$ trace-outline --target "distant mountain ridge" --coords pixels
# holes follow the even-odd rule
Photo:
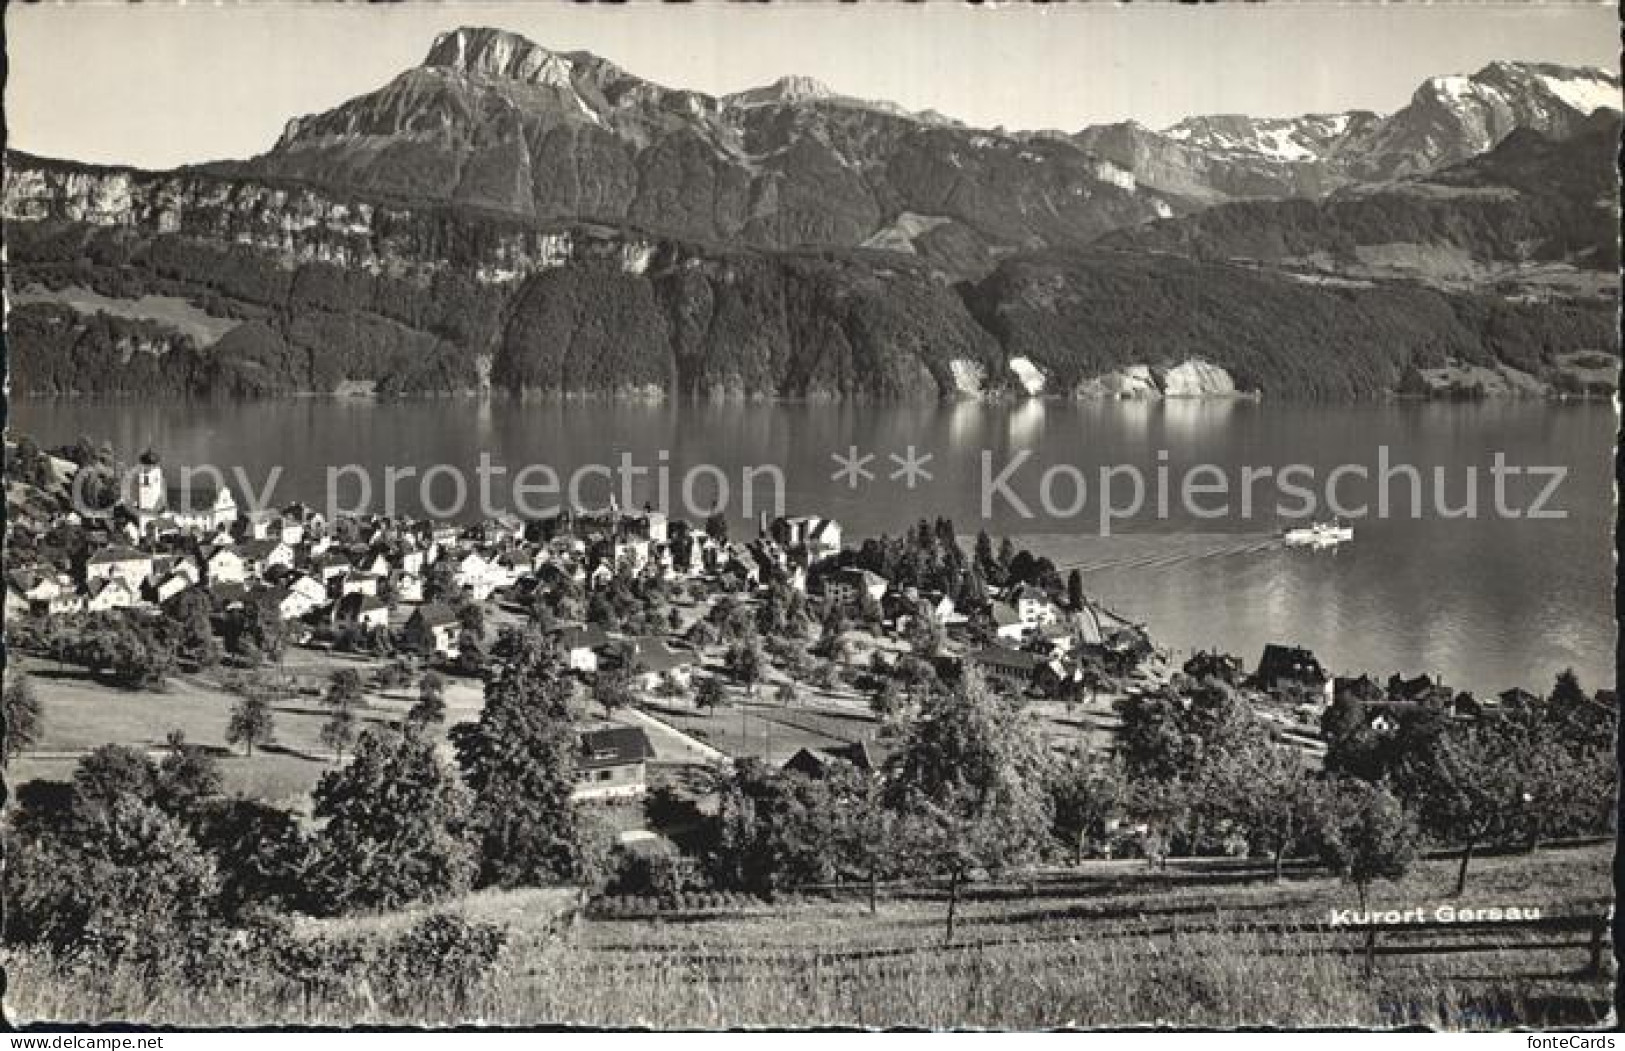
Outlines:
[[[1620,76],[1597,69],[1498,61],[1469,76],[1451,75],[1430,78],[1417,88],[1408,105],[1390,116],[1361,111],[1279,118],[1220,115],[1190,117],[1158,132],[1132,123],[1086,128],[1074,140],[1133,172],[1145,185],[1209,202],[1235,198],[1320,196],[1347,185],[1431,172],[1489,150],[1513,131],[1528,128],[1560,139],[1577,131],[1600,107],[1618,112],[1623,107]]]
[[[890,102],[849,97],[811,78],[794,76],[720,98],[651,83],[587,52],[554,52],[511,32],[466,27],[438,36],[421,65],[327,112],[293,119],[268,153],[211,170],[257,177],[290,177],[333,188],[457,203],[529,217],[628,222],[679,237],[766,247],[884,243],[960,271],[984,271],[1008,251],[1083,245],[1107,231],[1237,198],[1323,195],[1348,184],[1430,171],[1486,150],[1517,127],[1565,135],[1600,105],[1620,106],[1619,77],[1601,71],[1499,61],[1468,77],[1434,77],[1420,86],[1407,107],[1388,117],[1357,111],[1286,118],[1195,115],[1157,133],[1132,123],[1091,127],[1072,135],[973,130],[934,113],[911,113]]]
[[[323,113],[294,119],[268,154],[209,168],[237,176],[293,178],[336,189],[457,203],[528,217],[628,222],[679,237],[766,247],[863,244],[907,212],[942,220],[926,235],[899,246],[942,262],[986,268],[997,253],[1051,242],[1081,244],[1112,228],[1174,213],[1178,203],[1104,176],[1100,160],[1066,139],[1033,142],[962,128],[935,114],[912,114],[889,104],[847,98],[803,77],[721,99],[643,81],[596,55],[554,52],[500,29],[460,29],[437,38],[423,63],[378,89]]]
[[[1116,249],[1300,267],[1363,277],[1401,277],[1473,288],[1536,274],[1602,289],[1614,284],[1620,260],[1618,187],[1615,165],[1621,138],[1621,115],[1600,109],[1562,138],[1527,128],[1516,129],[1489,151],[1431,173],[1346,186],[1323,198],[1232,201],[1186,217],[1119,230],[1100,242]]]
[[[1372,398],[1467,365],[1511,390],[1595,393],[1616,343],[1618,77],[1593,71],[1500,62],[1469,78],[1434,78],[1396,115],[1193,116],[1160,133],[1129,123],[1069,133],[983,131],[795,77],[719,98],[651,83],[587,52],[554,52],[500,29],[462,29],[437,37],[422,64],[335,109],[290,120],[272,150],[253,158],[155,173],[7,153],[3,201],[11,289],[28,292],[8,319],[15,391],[259,396],[369,388],[383,395],[491,391],[554,396],[872,399],[1155,393],[1159,375],[1179,390],[1244,388],[1282,397]],[[185,331],[147,296],[205,317]]]

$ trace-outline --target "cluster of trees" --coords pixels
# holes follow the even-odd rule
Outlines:
[[[467,887],[474,872],[474,851],[448,831],[468,810],[463,787],[422,735],[385,733],[366,734],[350,767],[325,776],[315,793],[315,813],[323,827],[307,834],[293,813],[222,792],[219,769],[211,753],[172,733],[166,755],[156,763],[139,750],[108,744],[82,758],[69,782],[34,781],[21,786],[6,835],[8,864],[4,872],[8,942],[42,947],[62,962],[132,967],[146,976],[175,975],[194,982],[281,980],[305,992],[344,980],[363,964],[381,996],[467,995],[470,985],[489,971],[506,939],[498,928],[442,916],[419,922],[399,936],[356,935],[322,939],[298,938],[286,920],[292,912],[323,914],[433,900]]]
[[[974,871],[1004,872],[1037,859],[1045,850],[1053,817],[1049,751],[1032,713],[996,697],[972,671],[955,685],[931,693],[910,725],[884,778],[844,766],[819,779],[742,760],[715,785],[720,802],[713,814],[672,817],[680,805],[670,793],[654,793],[648,802],[649,818],[657,825],[679,820],[688,829],[679,839],[698,862],[694,876],[718,887],[768,894],[791,887],[843,878],[867,880],[872,892],[877,881],[905,876],[944,876],[949,882],[948,938],[952,931],[962,886]]]
[[[829,568],[857,568],[876,573],[896,589],[915,588],[924,593],[938,593],[951,597],[962,612],[973,615],[987,608],[990,588],[1034,585],[1071,609],[1080,607],[1083,600],[1081,575],[1074,571],[1065,581],[1051,560],[1018,546],[1006,536],[996,544],[986,530],[979,531],[968,558],[950,519],[939,517],[932,521],[922,520],[899,537],[868,538],[857,548],[844,551],[829,563]]]
[[[1474,852],[1485,847],[1523,846],[1532,849],[1543,839],[1601,834],[1614,826],[1617,773],[1614,746],[1616,707],[1605,695],[1588,695],[1572,671],[1564,671],[1547,697],[1516,708],[1491,710],[1469,721],[1448,718],[1438,707],[1383,705],[1394,725],[1379,730],[1373,727],[1374,701],[1352,694],[1338,698],[1323,716],[1322,732],[1328,743],[1327,771],[1385,787],[1400,799],[1421,831],[1432,841],[1461,850],[1458,890],[1466,885]]]
[[[1237,688],[1218,677],[1178,677],[1168,689],[1121,702],[1122,732],[1113,755],[1051,751],[1029,713],[989,690],[972,671],[951,685],[929,676],[915,694],[896,749],[884,770],[872,774],[842,765],[820,779],[744,761],[716,783],[720,806],[704,816],[667,790],[650,796],[647,817],[658,827],[674,827],[690,862],[643,863],[639,893],[711,887],[768,894],[806,884],[931,876],[948,882],[950,938],[961,887],[973,874],[1011,872],[1042,859],[1080,858],[1087,852],[1141,854],[1157,865],[1171,855],[1246,855],[1270,859],[1278,879],[1288,859],[1312,859],[1351,881],[1363,902],[1373,881],[1402,877],[1425,846],[1462,850],[1461,887],[1473,852],[1487,845],[1533,847],[1539,836],[1596,834],[1612,827],[1611,713],[1566,674],[1538,709],[1505,719],[1428,720],[1374,750],[1346,735],[1334,736],[1325,769],[1314,769],[1301,752],[1279,739]],[[1366,726],[1370,725],[1340,707],[1328,715],[1328,725]]]
[[[444,717],[444,680],[425,676],[412,713],[400,727],[373,725],[354,733],[360,683],[351,673],[334,675],[327,701],[354,734],[348,762],[325,773],[312,794],[313,829],[307,831],[292,812],[224,793],[215,754],[173,735],[161,762],[127,746],[105,745],[81,759],[70,782],[32,781],[21,789],[8,834],[8,938],[65,953],[100,952],[107,959],[159,959],[166,944],[268,914],[331,915],[443,900],[477,886],[516,886],[602,878],[609,836],[580,813],[570,795],[575,783],[575,687],[549,644],[535,633],[509,633],[501,642],[481,718],[454,728],[455,766],[443,759],[427,727]],[[39,706],[26,679],[12,679],[5,689],[9,752],[38,736]],[[269,741],[272,731],[266,692],[249,689],[231,718],[229,738],[250,747]]]
[[[79,666],[100,680],[126,689],[156,689],[177,671],[214,667],[223,661],[250,668],[281,658],[289,630],[266,592],[251,593],[238,605],[218,609],[207,592],[193,587],[172,597],[156,616],[135,609],[116,609],[64,617],[23,616],[8,624],[8,643],[21,650]]]

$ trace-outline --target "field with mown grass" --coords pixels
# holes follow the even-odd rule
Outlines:
[[[161,690],[123,690],[100,683],[73,667],[29,656],[15,660],[15,667],[29,673],[45,714],[41,739],[16,759],[7,774],[13,786],[35,779],[69,780],[80,759],[90,750],[107,743],[123,744],[160,756],[172,731],[182,731],[188,743],[205,748],[218,758],[226,794],[239,794],[300,811],[308,810],[310,793],[322,774],[334,767],[334,755],[320,740],[322,726],[332,713],[319,696],[333,670],[350,667],[368,681],[384,661],[290,648],[288,660],[266,671],[270,677],[308,687],[316,692],[274,699],[275,741],[249,755],[226,741],[226,727],[240,696],[227,686],[225,669],[170,677]],[[366,689],[366,706],[357,712],[359,729],[401,721],[416,699],[416,685],[387,690]],[[483,702],[478,681],[452,678],[446,691],[447,725],[476,718]]]
[[[1355,890],[1309,867],[1293,866],[1280,884],[1254,861],[1175,861],[1163,872],[1129,861],[1093,861],[1024,881],[974,885],[962,903],[953,944],[943,945],[945,894],[930,887],[882,887],[878,913],[870,915],[863,887],[808,892],[769,902],[733,896],[690,896],[685,909],[643,919],[603,919],[604,908],[574,915],[574,895],[565,891],[480,892],[441,909],[507,928],[510,941],[493,972],[463,995],[399,998],[362,980],[314,997],[269,974],[215,986],[139,980],[131,974],[60,973],[29,954],[10,957],[7,1005],[17,1020],[123,1020],[169,1024],[482,1023],[687,1027],[848,1025],[1017,1028],[1151,1024],[1186,1026],[1424,1026],[1457,1029],[1598,1025],[1607,1021],[1612,985],[1608,973],[1590,973],[1584,943],[1514,931],[1480,940],[1477,952],[1377,955],[1369,975],[1357,932],[1293,929],[1326,924],[1331,909],[1356,906]],[[1402,881],[1372,888],[1373,908],[1532,906],[1550,914],[1599,913],[1611,893],[1609,844],[1590,844],[1476,860],[1467,891],[1454,898],[1454,858],[1427,857]],[[399,930],[423,912],[303,924],[303,934]],[[1462,936],[1442,933],[1413,943],[1436,949],[1463,944]]]

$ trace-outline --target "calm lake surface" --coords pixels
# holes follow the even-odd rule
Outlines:
[[[449,464],[472,473],[483,451],[512,473],[529,464],[548,464],[565,483],[583,464],[617,465],[623,453],[650,472],[629,490],[637,505],[649,499],[682,514],[681,480],[698,465],[714,465],[732,484],[729,512],[742,532],[773,495],[768,475],[757,474],[751,514],[739,499],[744,469],[770,464],[782,470],[786,511],[837,517],[850,541],[907,527],[923,516],[948,515],[963,534],[1007,535],[1066,566],[1081,565],[1089,594],[1147,623],[1159,642],[1181,651],[1216,645],[1253,661],[1268,640],[1306,644],[1338,672],[1437,673],[1455,687],[1493,692],[1516,684],[1544,690],[1560,667],[1575,666],[1587,686],[1613,685],[1612,553],[1614,408],[1607,404],[1482,403],[1333,406],[1236,402],[971,404],[907,406],[621,404],[458,400],[399,402],[296,400],[252,403],[153,403],[133,400],[12,400],[10,427],[54,446],[83,435],[110,440],[125,460],[153,445],[168,464],[203,463],[244,468],[256,488],[278,466],[274,500],[326,501],[328,467],[354,462],[374,476],[373,510],[381,510],[384,468]],[[1251,514],[1241,514],[1242,467],[1277,471],[1297,463],[1316,473],[1304,486],[1320,495],[1338,465],[1363,466],[1367,478],[1345,472],[1337,492],[1345,509],[1378,501],[1377,475],[1383,463],[1415,465],[1425,481],[1421,514],[1414,518],[1408,480],[1390,484],[1390,516],[1354,518],[1355,542],[1327,552],[1284,547],[1276,537],[1302,503],[1268,476],[1254,484]],[[1511,519],[1496,515],[1491,467],[1499,451],[1511,466],[1562,467],[1568,474],[1544,506],[1561,519]],[[1098,471],[1108,465],[1134,465],[1143,473],[1149,507],[1100,536]],[[1197,464],[1211,464],[1226,476],[1229,496],[1202,495],[1195,509],[1179,506],[1180,479]],[[852,448],[875,457],[858,489],[834,479],[832,455]],[[1476,469],[1477,515],[1443,519],[1436,508],[1435,471],[1443,471],[1446,509],[1465,507],[1471,469]],[[915,489],[888,477],[909,447],[932,457]],[[1548,483],[1520,476],[1505,484],[1505,506],[1527,510]],[[395,487],[399,513],[423,512],[417,480]],[[1157,468],[1171,478],[1169,513],[1155,512]],[[984,479],[1014,466],[983,516]],[[714,475],[697,473],[695,491],[702,507],[714,501]],[[588,476],[581,492],[594,503],[610,492],[602,478]],[[437,505],[449,503],[454,487],[443,477],[427,495]],[[1120,508],[1133,496],[1126,476],[1111,491]],[[1051,511],[1043,508],[1041,478],[1051,469]],[[497,480],[498,506],[511,506],[507,479]],[[657,471],[668,470],[670,500],[661,500]],[[1075,475],[1086,481],[1087,498],[1077,511]],[[1229,512],[1213,519],[1197,512],[1226,503]],[[541,494],[530,505],[545,508],[559,498]],[[347,502],[358,496],[352,483],[337,490]]]

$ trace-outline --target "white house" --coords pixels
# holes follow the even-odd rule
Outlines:
[[[196,582],[184,573],[176,571],[165,576],[154,585],[152,593],[155,602],[162,604],[177,595],[193,586]]]
[[[138,593],[119,577],[92,580],[86,588],[86,607],[91,613],[135,606],[139,601]]]
[[[599,667],[599,650],[608,644],[609,638],[601,629],[595,626],[562,631],[557,636],[557,643],[568,667],[572,670],[587,673],[595,673]]]
[[[279,539],[253,540],[239,544],[237,550],[242,560],[245,574],[264,578],[274,567],[292,567],[294,560],[294,552],[292,546]]]
[[[137,590],[153,570],[153,555],[122,545],[110,545],[93,554],[86,562],[86,584],[98,580],[120,579],[132,591]]]
[[[1016,588],[1010,595],[1008,600],[1023,623],[1035,628],[1056,623],[1060,616],[1060,610],[1045,592],[1038,588],[1025,584]]]
[[[233,547],[219,547],[208,553],[205,559],[205,566],[210,583],[242,583],[246,578],[245,566],[241,557]]]

